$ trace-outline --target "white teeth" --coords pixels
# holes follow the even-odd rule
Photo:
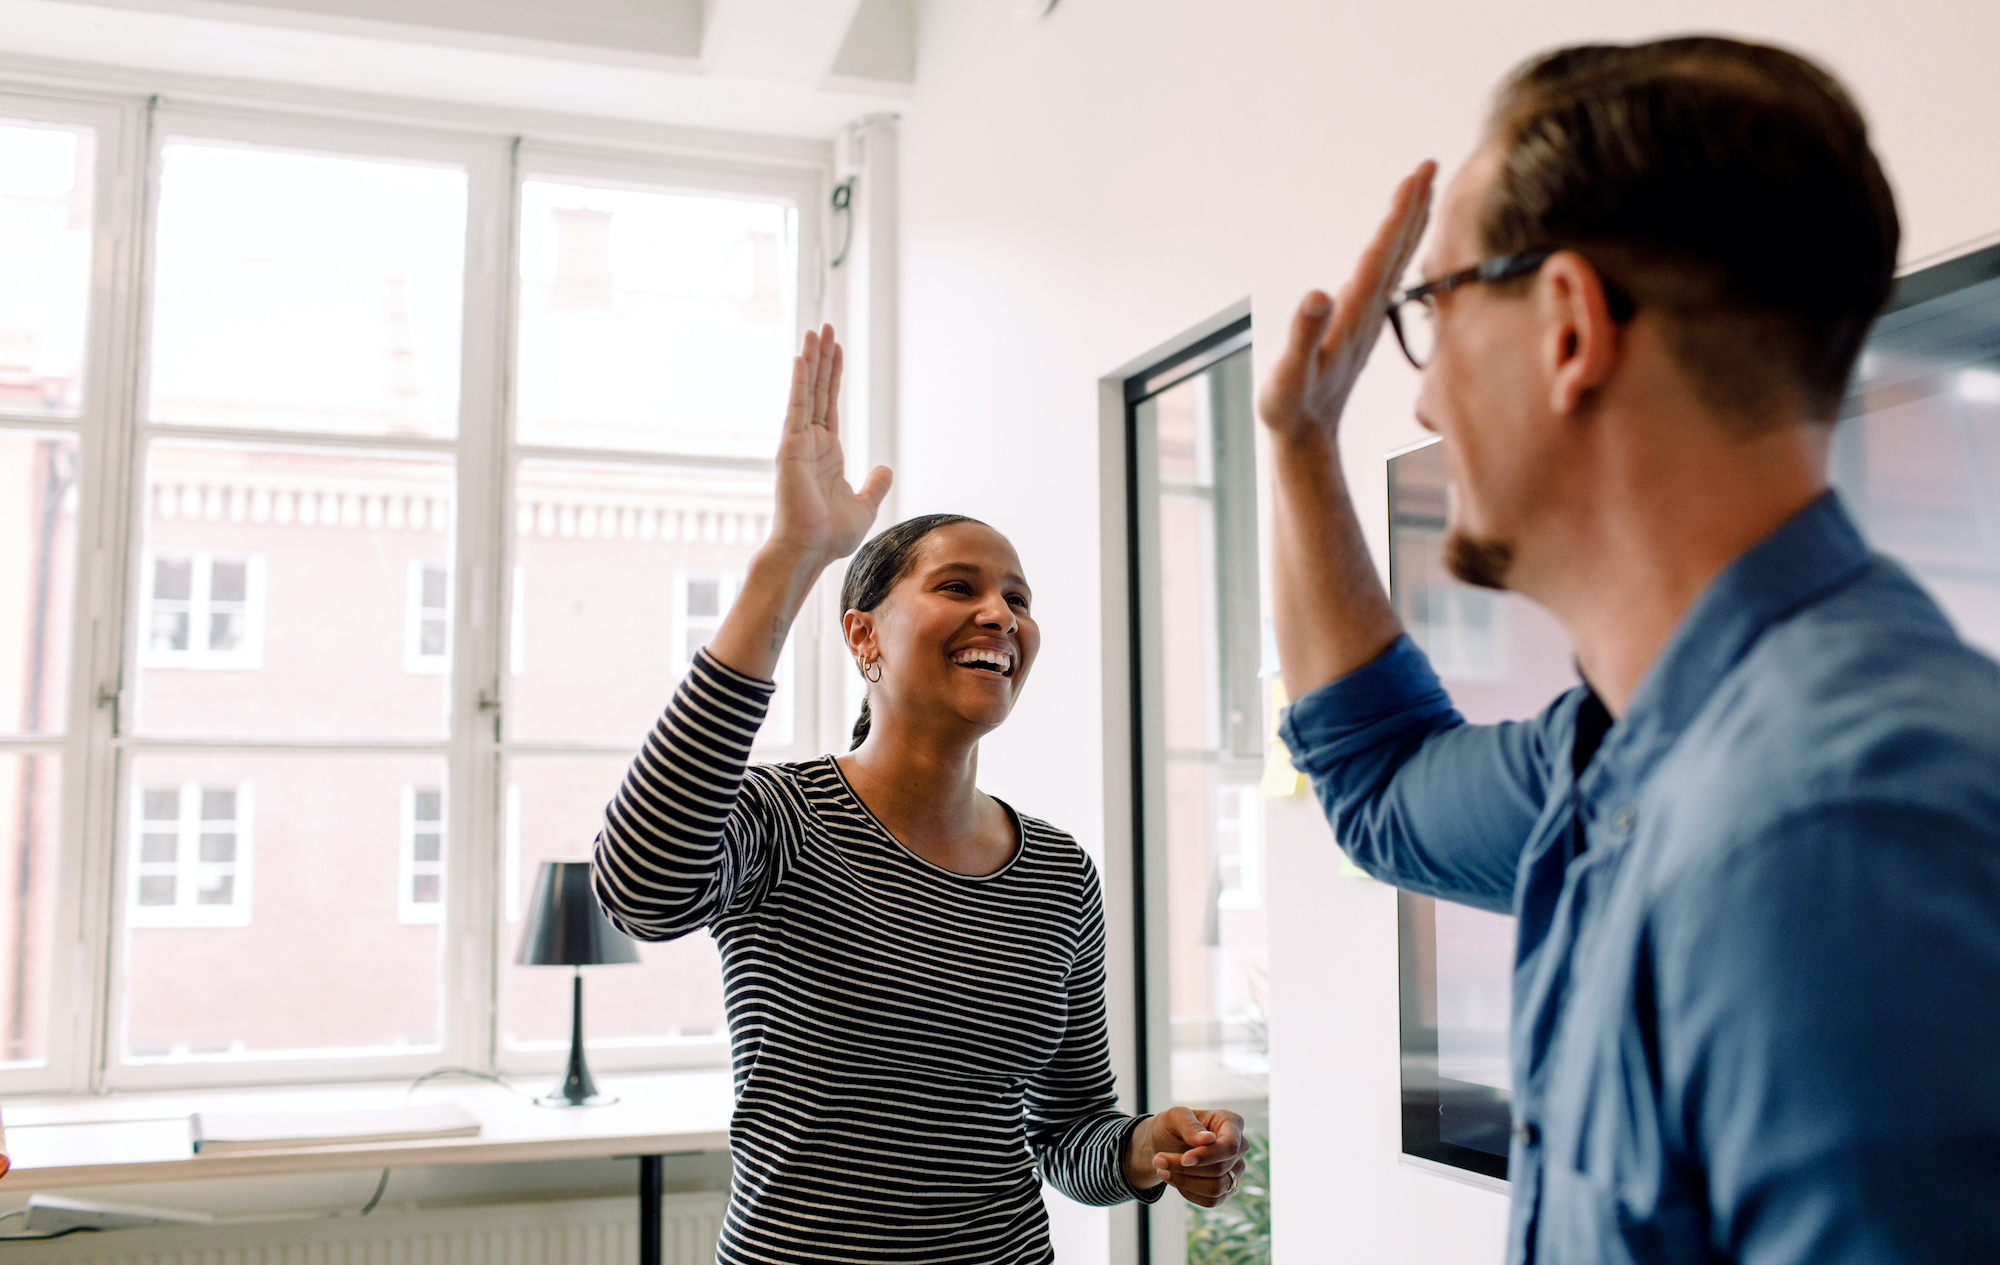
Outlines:
[[[953,655],[951,661],[962,666],[986,668],[1004,675],[1010,674],[1013,666],[1013,657],[1009,652],[983,649],[968,649]]]

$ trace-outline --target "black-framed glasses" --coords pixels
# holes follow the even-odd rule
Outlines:
[[[1391,296],[1386,305],[1388,318],[1406,358],[1418,369],[1424,369],[1436,346],[1437,297],[1471,284],[1502,282],[1533,274],[1556,251],[1552,248],[1533,250],[1489,259],[1473,266],[1409,288]]]

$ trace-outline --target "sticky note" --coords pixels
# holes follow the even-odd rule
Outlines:
[[[1297,794],[1305,788],[1306,780],[1292,765],[1289,751],[1278,734],[1279,719],[1288,701],[1281,678],[1274,676],[1269,681],[1269,694],[1266,760],[1258,792],[1262,798],[1286,798]],[[1266,620],[1267,633],[1270,625]]]

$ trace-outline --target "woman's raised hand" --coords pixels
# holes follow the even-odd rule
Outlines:
[[[805,335],[803,351],[794,361],[790,399],[777,458],[776,503],[770,546],[823,565],[852,552],[861,543],[891,484],[891,471],[885,466],[874,467],[857,493],[847,481],[839,433],[838,399],[843,367],[842,351],[830,324]]]
[[[857,494],[847,482],[838,431],[838,398],[841,375],[841,351],[830,325],[806,334],[802,354],[794,360],[790,401],[777,457],[776,502],[771,535],[752,560],[743,584],[707,650],[726,667],[763,680],[772,677],[791,625],[824,567],[859,547],[891,483],[887,467],[875,466]]]

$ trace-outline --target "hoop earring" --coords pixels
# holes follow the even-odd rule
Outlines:
[[[881,676],[881,670],[879,658],[864,665],[857,655],[856,661],[857,667],[864,679],[871,683],[879,683]]]

